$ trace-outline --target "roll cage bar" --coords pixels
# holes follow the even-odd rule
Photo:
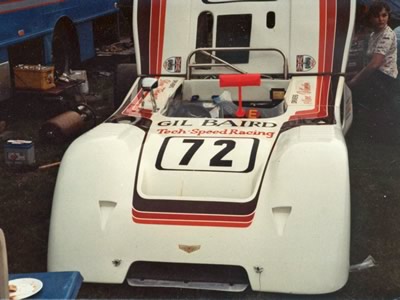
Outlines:
[[[192,70],[197,68],[214,67],[225,67],[233,70],[243,74],[248,73],[224,60],[216,56],[213,52],[220,51],[226,52],[241,51],[257,51],[276,52],[282,56],[283,64],[283,72],[284,79],[288,79],[288,62],[286,57],[282,51],[278,49],[274,48],[263,48],[241,47],[220,47],[218,48],[199,48],[193,51],[189,54],[187,58],[186,71],[186,79],[191,79],[192,75]],[[191,62],[192,56],[198,53],[200,53],[211,58],[213,62],[207,63],[201,63]],[[207,74],[210,75],[216,75],[214,74]],[[207,75],[206,73],[201,75]]]

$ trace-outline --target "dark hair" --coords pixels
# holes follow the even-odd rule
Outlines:
[[[368,13],[368,19],[372,17],[378,16],[383,9],[385,9],[388,13],[390,19],[391,12],[391,9],[389,5],[385,2],[380,0],[376,1],[374,1],[369,8]]]

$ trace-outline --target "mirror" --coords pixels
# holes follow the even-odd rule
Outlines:
[[[142,87],[144,91],[151,91],[153,89],[158,87],[158,79],[154,78],[147,77],[142,80]]]

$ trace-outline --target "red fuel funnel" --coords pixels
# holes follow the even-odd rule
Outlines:
[[[238,103],[239,101],[238,109],[236,113],[236,117],[241,118],[245,116],[245,111],[243,110],[242,99],[242,86],[260,86],[261,82],[261,74],[224,74],[219,76],[220,87],[238,87]]]

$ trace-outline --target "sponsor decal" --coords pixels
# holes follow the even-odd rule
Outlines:
[[[296,87],[295,91],[296,90],[295,94],[292,95],[291,100],[291,104],[303,104],[308,105],[313,103],[312,90],[312,86],[310,82],[306,81],[302,81],[298,83],[297,83]]]
[[[145,106],[143,102],[145,98],[148,102],[147,98],[148,93],[141,90],[123,111],[121,114],[128,116],[141,116],[147,118],[152,118],[152,110],[142,107]],[[158,96],[164,92],[168,88],[174,88],[178,82],[177,80],[163,79],[158,80],[159,85],[156,89],[152,90],[156,101]]]
[[[316,63],[315,59],[312,56],[308,55],[297,55],[296,60],[296,71],[300,72],[309,71],[313,69],[315,67]]]
[[[158,95],[164,92],[166,88],[171,88],[175,86],[177,80],[173,81],[169,79],[159,79],[158,83],[158,87],[157,88],[153,90],[154,96],[156,99],[158,96]]]
[[[224,120],[214,119],[206,119],[201,122],[200,126],[203,127],[209,126],[222,127],[246,127],[269,128],[273,128],[277,127],[277,124],[272,122],[259,121],[247,120],[228,120],[222,119]],[[160,121],[157,125],[161,127],[176,126],[198,126],[192,124],[190,119],[180,119],[178,120],[170,120]]]
[[[144,95],[142,89],[122,112],[121,114],[123,115],[130,116],[139,116],[142,109],[141,105],[143,101]]]
[[[303,82],[297,87],[297,91],[296,91],[298,94],[307,95],[311,94],[311,84],[308,82]]]
[[[304,97],[302,100],[304,104],[311,104],[312,103],[312,99],[311,96],[307,96],[309,95],[305,96]]]
[[[165,70],[171,73],[177,73],[181,72],[182,60],[182,58],[180,57],[170,57],[164,61],[163,66]]]
[[[193,135],[197,136],[220,135],[233,135],[244,136],[248,135],[255,136],[263,136],[267,138],[273,138],[275,132],[268,132],[256,130],[245,130],[233,129],[211,130],[212,129],[206,130],[196,129],[186,130],[181,128],[173,130],[167,129],[157,129],[158,134],[173,135]]]

